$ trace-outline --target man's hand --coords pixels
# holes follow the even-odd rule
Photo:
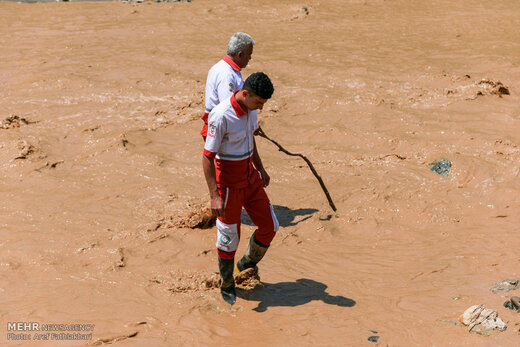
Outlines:
[[[224,207],[224,203],[220,195],[217,195],[211,198],[211,206],[212,212],[215,216],[224,218],[224,213],[225,209]]]
[[[262,170],[259,170],[261,177],[264,183],[264,187],[267,187],[269,185],[270,181],[270,177],[264,168],[260,169]]]
[[[268,186],[270,182],[270,177],[267,173],[262,164],[262,162],[258,153],[257,149],[256,142],[253,137],[254,146],[253,157],[253,162],[254,166],[258,171],[259,172],[264,184],[264,188]],[[259,127],[257,130],[259,132],[263,131]]]
[[[206,181],[207,182],[210,194],[210,200],[211,208],[212,212],[215,216],[224,218],[224,211],[225,209],[223,200],[220,195],[217,187],[215,170],[214,161],[213,157],[209,157],[203,154],[202,159],[202,164]]]

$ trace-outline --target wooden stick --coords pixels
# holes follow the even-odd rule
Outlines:
[[[298,156],[302,158],[307,164],[314,175],[317,179],[321,187],[325,194],[330,206],[335,213],[337,210],[327,189],[322,179],[318,174],[313,165],[308,158],[303,155],[299,153],[292,153],[283,148],[279,143],[267,136],[263,130],[259,127],[255,134],[260,136],[268,140],[277,146],[279,150],[291,156]]]

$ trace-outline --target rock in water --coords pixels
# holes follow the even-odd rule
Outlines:
[[[379,339],[379,336],[370,336],[368,339],[368,341],[372,342],[377,343]]]
[[[498,315],[496,311],[486,308],[482,305],[474,305],[469,308],[461,315],[459,319],[464,325],[469,326],[469,332],[476,333],[483,335],[489,335],[495,330],[502,331],[506,330],[507,326]]]
[[[520,279],[516,278],[511,278],[495,283],[495,284],[490,290],[493,292],[502,291],[509,292],[509,291],[518,289],[520,286]]]
[[[439,174],[442,176],[446,177],[449,175],[452,164],[449,160],[443,158],[435,161],[429,164],[430,170]]]
[[[517,311],[519,314],[520,312],[520,297],[514,296],[505,302],[503,306],[509,309]]]

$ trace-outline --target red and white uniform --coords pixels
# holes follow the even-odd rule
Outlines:
[[[254,224],[258,226],[255,236],[258,242],[264,245],[269,246],[279,226],[278,222],[263,186],[263,182],[258,171],[253,168],[254,132],[257,128],[257,111],[244,111],[233,95],[214,108],[209,115],[207,136],[204,148],[204,155],[215,159],[216,179],[220,195],[224,202],[225,218],[218,217],[217,224],[218,235],[216,245],[221,259],[233,259],[240,240],[240,219],[242,207],[244,207]]]
[[[200,134],[206,139],[207,129],[207,122],[209,113],[221,102],[229,98],[235,92],[241,89],[244,83],[241,74],[241,68],[227,55],[209,70],[206,82],[205,97],[205,113],[201,118],[204,122],[203,127]]]

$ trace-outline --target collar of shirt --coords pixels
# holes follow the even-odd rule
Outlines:
[[[233,108],[237,116],[238,118],[247,114],[247,111],[246,111],[241,107],[237,101],[235,96],[238,91],[231,96],[230,101]]]
[[[225,56],[224,56],[222,60],[223,60],[231,66],[234,71],[239,71],[242,69],[227,55]]]

